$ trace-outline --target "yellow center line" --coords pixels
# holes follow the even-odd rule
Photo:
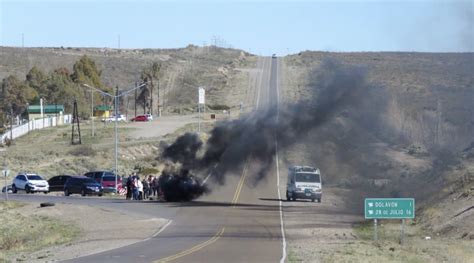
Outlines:
[[[191,248],[174,255],[155,261],[155,263],[160,263],[169,262],[177,259],[191,254],[204,248],[205,247],[210,245],[217,241],[223,234],[225,231],[225,227],[223,227],[219,232],[210,239]]]
[[[247,161],[244,167],[242,174],[235,192],[234,197],[232,201],[233,208],[234,207],[235,207],[240,195],[242,189],[246,178],[248,173],[247,174],[248,166],[248,161]]]
[[[210,239],[191,248],[174,255],[155,261],[155,263],[160,263],[169,262],[177,259],[191,254],[204,248],[205,247],[210,245],[217,241],[222,235],[225,231],[225,227],[223,227],[219,232]],[[242,189],[246,178],[248,173],[247,174],[248,166],[248,162],[246,162],[240,179],[235,192],[234,195],[232,202],[234,208],[238,200]]]

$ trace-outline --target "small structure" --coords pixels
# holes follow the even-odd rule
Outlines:
[[[107,105],[99,105],[94,108],[94,117],[98,117],[100,119],[106,118],[110,117],[112,109],[112,107]]]
[[[44,105],[42,110],[41,105],[29,105],[27,108],[28,116],[29,120],[40,119],[38,118],[47,117],[61,116],[64,112],[64,105],[56,104],[52,104],[50,105]]]

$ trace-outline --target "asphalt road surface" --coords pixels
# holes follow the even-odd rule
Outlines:
[[[73,259],[66,262],[204,262],[278,262],[284,258],[284,238],[282,230],[281,213],[281,203],[278,191],[278,175],[276,165],[269,170],[266,179],[256,184],[251,180],[253,172],[257,170],[259,164],[250,158],[242,167],[241,172],[227,177],[226,184],[215,188],[212,193],[195,201],[178,203],[146,202],[133,202],[124,200],[100,198],[90,198],[32,195],[13,195],[14,199],[25,201],[29,200],[72,203],[102,206],[114,209],[170,219],[171,223],[153,237],[143,242],[93,255]],[[264,110],[278,104],[278,59],[269,58],[261,58],[259,64],[261,68],[261,79],[258,83],[255,105],[258,110]]]

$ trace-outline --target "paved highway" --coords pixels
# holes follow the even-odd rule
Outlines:
[[[227,177],[226,184],[215,188],[212,193],[193,202],[173,203],[147,202],[132,202],[124,200],[111,199],[29,195],[14,195],[16,200],[27,200],[61,202],[104,206],[114,209],[170,219],[171,223],[157,235],[145,241],[128,246],[84,257],[73,259],[66,262],[278,262],[285,258],[283,246],[285,245],[281,222],[281,203],[278,191],[278,175],[275,162],[265,179],[261,181],[256,185],[250,180],[260,164],[250,158],[242,167],[241,172]],[[278,104],[278,59],[262,58],[260,62],[262,72],[255,103],[257,109],[263,111]]]

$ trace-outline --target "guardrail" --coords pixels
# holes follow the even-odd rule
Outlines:
[[[0,136],[0,143],[4,144],[6,139],[15,139],[27,134],[32,131],[35,130],[51,127],[67,124],[70,124],[72,121],[72,115],[62,115],[57,117],[55,116],[47,117],[39,119],[31,120],[24,124],[17,126],[12,129],[7,129],[5,133]]]

